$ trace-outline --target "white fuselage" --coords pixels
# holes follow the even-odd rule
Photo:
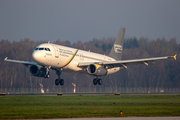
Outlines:
[[[53,44],[48,43],[46,44],[42,44],[38,46],[37,47],[32,54],[32,57],[40,64],[46,66],[51,66],[52,68],[61,69],[66,72],[74,72],[83,73],[87,73],[86,68],[80,67],[78,67],[78,63],[86,62],[84,63],[91,62],[95,62],[112,61],[116,61],[115,59],[105,55],[95,53],[88,51],[86,51],[69,47]],[[116,67],[116,68],[107,69],[108,73],[106,74],[111,74],[116,72],[120,70],[120,67]]]

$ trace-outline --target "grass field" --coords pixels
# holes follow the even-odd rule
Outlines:
[[[132,116],[180,116],[180,95],[121,95],[117,96],[113,95],[87,96],[83,96],[78,96],[0,96],[0,119],[22,119],[45,118],[69,118],[92,117],[111,117]],[[123,115],[120,114],[120,110],[123,110]]]

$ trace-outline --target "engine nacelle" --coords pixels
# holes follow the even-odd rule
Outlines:
[[[41,77],[45,77],[46,73],[46,68],[42,67],[44,66],[36,65],[32,65],[30,68],[30,73],[34,76]]]
[[[96,64],[92,64],[87,67],[87,72],[92,75],[97,76],[103,76],[107,74],[107,70],[105,68],[100,65]]]

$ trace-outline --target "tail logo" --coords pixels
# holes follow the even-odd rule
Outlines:
[[[122,46],[118,44],[114,44],[114,49],[115,53],[122,53]]]

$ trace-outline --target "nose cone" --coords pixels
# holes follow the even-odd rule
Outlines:
[[[41,53],[38,51],[34,51],[32,54],[33,59],[38,62],[40,62],[41,58]]]

